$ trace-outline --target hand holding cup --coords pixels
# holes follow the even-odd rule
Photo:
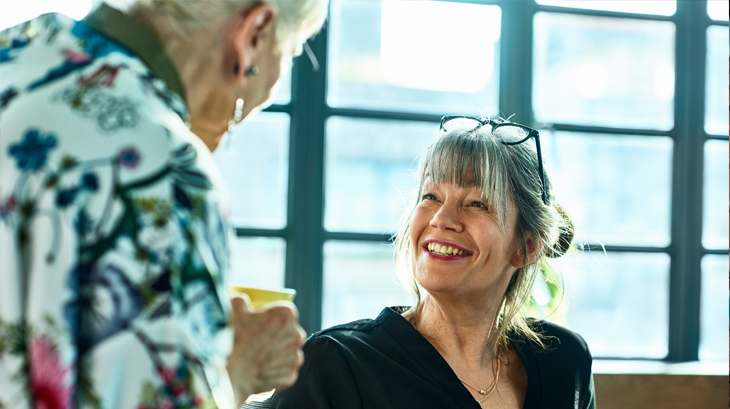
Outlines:
[[[231,323],[233,330],[233,348],[228,358],[227,367],[237,403],[242,404],[249,395],[268,391],[275,388],[283,388],[293,385],[297,380],[299,368],[302,366],[304,358],[301,347],[307,335],[298,322],[298,312],[296,306],[288,301],[276,301],[254,310],[254,304],[248,294],[236,292],[231,301],[232,310]]]

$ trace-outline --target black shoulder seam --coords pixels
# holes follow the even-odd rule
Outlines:
[[[310,337],[323,336],[329,333],[341,331],[354,331],[360,332],[371,328],[375,325],[379,325],[380,324],[371,319],[363,319],[361,320],[355,321],[326,328],[312,334]]]
[[[358,383],[355,381],[355,377],[351,367],[350,363],[343,353],[342,351],[345,347],[340,341],[328,335],[321,335],[321,338],[333,341],[337,347],[337,350],[342,358],[347,364],[348,370],[351,378],[357,390],[360,404],[360,408],[364,408],[364,404]]]

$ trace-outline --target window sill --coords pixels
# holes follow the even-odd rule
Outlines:
[[[697,361],[682,363],[672,363],[644,360],[619,360],[595,359],[593,362],[593,374],[656,374],[679,375],[728,375],[728,362],[707,362]]]

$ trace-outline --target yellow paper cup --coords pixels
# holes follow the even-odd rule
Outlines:
[[[258,288],[238,286],[231,286],[230,292],[232,295],[236,293],[244,293],[248,295],[252,302],[254,309],[263,309],[269,304],[276,301],[287,301],[292,302],[294,299],[296,294],[296,290],[287,288],[271,289]]]

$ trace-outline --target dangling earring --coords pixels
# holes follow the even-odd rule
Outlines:
[[[251,66],[247,68],[245,72],[245,76],[249,77],[257,75],[259,71],[258,67],[254,66]]]
[[[244,105],[244,101],[241,97],[237,98],[234,112],[231,118],[229,119],[228,130],[229,133],[233,131],[234,126],[242,120],[243,114],[242,110]]]

